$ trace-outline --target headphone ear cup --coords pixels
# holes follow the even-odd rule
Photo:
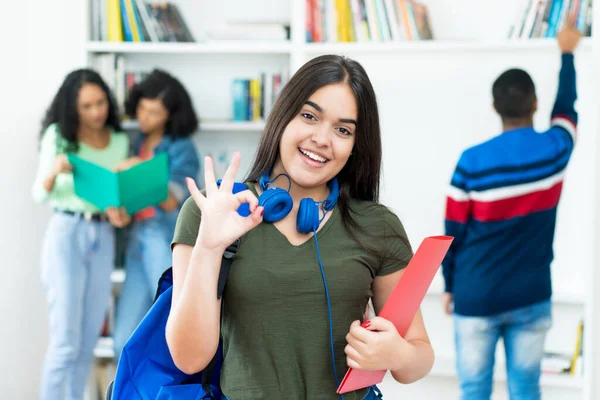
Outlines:
[[[270,223],[276,222],[284,218],[291,210],[293,206],[293,200],[288,192],[280,188],[267,189],[258,197],[259,205],[265,208],[264,209],[263,220]]]
[[[297,221],[296,226],[298,231],[301,233],[307,234],[318,228],[320,222],[319,213],[319,207],[317,203],[313,200],[309,198],[305,198],[301,200],[297,215]]]

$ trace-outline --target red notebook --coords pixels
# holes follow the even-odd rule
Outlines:
[[[393,322],[401,336],[405,335],[435,275],[453,240],[452,236],[435,236],[425,238],[413,256],[399,282],[382,309],[379,316]],[[350,367],[336,392],[341,394],[371,386],[382,382],[386,372],[385,370],[379,371],[354,370]]]

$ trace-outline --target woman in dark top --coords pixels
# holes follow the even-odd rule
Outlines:
[[[370,80],[361,65],[344,57],[330,55],[315,58],[301,67],[281,92],[267,121],[252,168],[246,180],[247,190],[232,195],[233,180],[240,161],[237,152],[219,188],[216,184],[211,158],[205,160],[206,194],[200,193],[191,179],[188,183],[193,197],[185,202],[179,217],[173,242],[174,292],[166,334],[170,351],[177,366],[189,374],[203,369],[212,358],[222,334],[224,359],[221,380],[222,393],[230,400],[285,399],[340,399],[336,390],[347,368],[390,371],[397,382],[410,383],[424,377],[433,365],[433,353],[420,310],[403,339],[391,322],[376,316],[361,326],[364,311],[371,298],[378,313],[396,285],[412,255],[406,234],[398,217],[378,202],[382,150],[377,104]],[[216,295],[220,261],[226,248],[239,237],[240,242],[221,301]],[[344,394],[346,400],[374,398],[373,387]],[[289,198],[280,205],[286,210],[279,216],[268,198],[275,195]],[[249,203],[251,214],[243,218],[235,211],[243,203]],[[312,212],[314,219],[306,224]]]

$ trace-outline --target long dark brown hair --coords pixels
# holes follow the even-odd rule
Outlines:
[[[259,142],[258,149],[252,166],[246,178],[247,181],[256,182],[266,172],[272,169],[279,156],[280,141],[286,127],[300,111],[302,107],[314,92],[327,85],[345,83],[351,88],[356,100],[358,112],[353,154],[337,176],[340,190],[338,205],[345,229],[358,244],[365,248],[364,243],[357,238],[356,231],[362,231],[352,216],[351,199],[378,202],[382,155],[381,135],[378,108],[375,93],[367,73],[359,63],[346,57],[335,55],[323,55],[310,60],[296,72],[282,90],[274,104]]]

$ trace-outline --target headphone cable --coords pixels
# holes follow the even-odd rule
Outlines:
[[[331,353],[331,357],[334,376],[336,383],[337,387],[339,387],[340,383],[338,378],[335,361],[335,356],[333,334],[333,328],[331,306],[327,283],[324,270],[319,248],[316,226],[313,230],[316,247],[317,256],[319,263],[320,269],[325,290],[327,305],[329,321],[329,330]],[[341,400],[344,400],[344,395],[340,393]]]

